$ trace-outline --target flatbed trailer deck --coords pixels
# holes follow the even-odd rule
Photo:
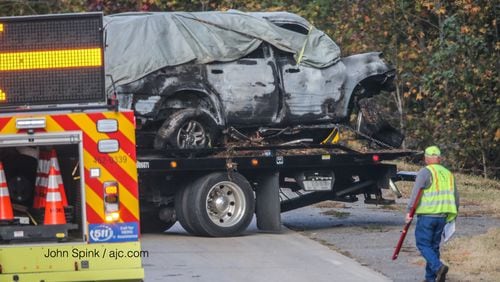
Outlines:
[[[167,172],[191,170],[217,170],[226,168],[230,161],[240,169],[281,169],[311,167],[326,167],[350,164],[370,164],[393,160],[417,154],[417,151],[399,149],[389,150],[357,151],[341,145],[310,145],[306,146],[277,146],[243,147],[188,150],[148,150],[138,151],[138,171],[145,173],[157,171]],[[203,155],[210,154],[204,157],[190,157],[191,152]],[[172,168],[172,162],[176,162],[177,166]],[[259,164],[255,166],[255,159]]]
[[[389,204],[393,202],[382,198],[381,189],[394,188],[393,180],[399,179],[396,165],[383,162],[417,154],[419,152],[408,150],[377,150],[360,152],[339,144],[333,145],[307,145],[265,146],[217,148],[201,150],[139,150],[137,160],[141,194],[141,210],[146,213],[146,217],[159,219],[152,225],[162,230],[169,228],[177,219],[189,233],[206,236],[228,236],[240,234],[246,228],[255,211],[258,228],[265,231],[279,232],[281,223],[280,213],[327,200],[354,202],[358,200],[358,195],[364,195],[366,204]]]

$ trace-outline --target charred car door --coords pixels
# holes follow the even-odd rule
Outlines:
[[[275,124],[280,106],[280,93],[272,66],[272,61],[269,51],[269,47],[264,43],[255,50],[246,56],[235,61],[222,63],[218,62],[207,64],[207,79],[210,85],[220,97],[223,107],[224,114],[227,125],[248,126],[254,126]]]
[[[337,63],[331,66],[324,68],[315,68],[299,64],[298,65],[292,54],[273,48],[272,50],[274,54],[279,71],[283,81],[283,87],[285,94],[286,122],[294,124],[301,123],[311,123],[326,122],[343,118],[334,116],[335,108],[343,95],[343,83],[345,79],[345,66],[341,63]]]

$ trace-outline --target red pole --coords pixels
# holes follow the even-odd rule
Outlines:
[[[423,191],[423,189],[419,189],[419,191],[415,200],[413,204],[412,208],[410,212],[410,216],[411,220],[404,226],[403,230],[395,250],[392,257],[392,261],[397,259],[403,243],[407,234],[407,232],[411,224],[417,207]]]

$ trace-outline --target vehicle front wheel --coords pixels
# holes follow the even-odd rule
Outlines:
[[[165,121],[158,131],[154,141],[154,145],[155,149],[162,149],[168,146],[173,148],[180,149],[209,148],[215,144],[219,135],[216,123],[212,117],[206,113],[198,109],[182,109],[172,114]]]
[[[233,236],[241,235],[246,229],[250,223],[253,217],[255,209],[255,203],[253,191],[248,181],[240,174],[236,172],[231,172],[229,176],[227,172],[217,172],[203,176],[192,183],[188,186],[187,203],[191,210],[188,214],[190,223],[196,235],[216,237]]]

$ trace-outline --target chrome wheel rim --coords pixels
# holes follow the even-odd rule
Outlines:
[[[203,147],[207,144],[208,137],[204,128],[202,124],[195,120],[191,120],[180,128],[177,135],[177,142],[180,148],[184,148]]]
[[[218,183],[211,187],[207,195],[206,202],[207,212],[211,221],[218,226],[223,227],[229,227],[235,225],[243,218],[246,207],[246,202],[244,194],[241,188],[234,183],[229,181],[224,181]]]

